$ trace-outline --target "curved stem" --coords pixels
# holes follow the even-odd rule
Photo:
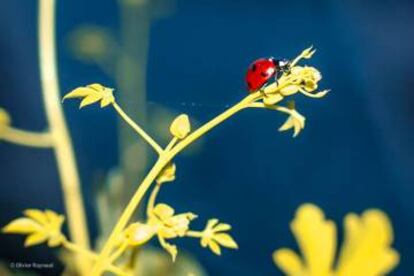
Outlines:
[[[57,163],[61,185],[62,185],[65,207],[68,217],[68,224],[71,237],[74,242],[84,248],[89,249],[89,238],[79,178],[72,144],[61,107],[56,59],[55,30],[55,0],[40,0],[39,5],[38,26],[39,44],[40,74],[44,105],[50,130],[50,134],[53,138],[54,146],[54,151]],[[80,272],[85,272],[87,268],[88,264],[83,258],[77,258],[77,262]]]
[[[66,240],[64,240],[62,244],[63,247],[68,250],[71,251],[76,254],[82,255],[93,260],[95,260],[99,257],[94,253]],[[118,275],[127,275],[123,270],[119,268],[114,265],[111,264],[107,266],[108,271],[109,271]]]
[[[177,143],[178,139],[177,137],[173,137],[169,143],[166,147],[164,151],[165,152],[167,152],[171,150],[173,146]]]
[[[119,246],[117,250],[109,257],[108,262],[109,263],[111,264],[115,262],[124,252],[127,248],[129,243],[125,242]]]
[[[103,265],[106,261],[110,254],[114,244],[121,233],[125,227],[128,223],[131,217],[141,201],[143,197],[160,172],[169,161],[160,157],[158,160],[139,186],[137,190],[123,212],[102,249],[90,275],[100,275],[104,269]]]
[[[155,201],[160,189],[160,186],[163,184],[159,184],[157,183],[153,189],[148,200],[147,207],[147,216],[150,216],[152,210],[153,210],[155,203]]]
[[[53,142],[51,134],[46,132],[44,133],[39,133],[28,131],[18,129],[11,127],[6,127],[5,129],[1,130],[0,139],[8,142],[25,146],[41,148],[49,148],[53,146]]]
[[[181,151],[193,142],[221,123],[229,118],[241,110],[247,107],[251,103],[258,99],[262,96],[259,91],[255,93],[250,95],[246,97],[241,101],[237,104],[231,107],[224,112],[219,115],[193,132],[182,140],[174,147],[167,153],[167,159],[171,159]]]
[[[216,126],[246,107],[251,103],[262,97],[259,91],[246,97],[241,101],[232,107],[228,109],[192,133],[182,140],[174,147],[169,151],[161,153],[159,158],[153,167],[140,185],[120,217],[111,234],[107,240],[101,252],[97,261],[94,266],[90,275],[95,276],[100,275],[104,269],[103,265],[109,256],[114,244],[116,240],[128,223],[131,217],[151,185],[162,170],[178,153],[200,137]]]
[[[155,151],[159,154],[160,154],[164,151],[163,150],[155,140],[150,136],[138,125],[128,116],[116,102],[115,101],[112,105],[125,122],[131,126],[148,144],[152,146]]]

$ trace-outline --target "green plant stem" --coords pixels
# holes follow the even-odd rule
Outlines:
[[[186,234],[187,237],[197,238],[201,238],[203,236],[203,232],[199,231],[187,231]]]
[[[147,207],[147,216],[150,216],[151,212],[153,209],[155,204],[155,200],[159,192],[160,188],[162,184],[158,184],[158,182],[153,189],[148,200]]]
[[[127,248],[128,246],[128,242],[123,242],[118,248],[109,258],[108,263],[112,264],[113,263],[122,255]]]
[[[72,239],[75,243],[87,249],[90,249],[88,230],[86,221],[80,182],[76,164],[74,152],[62,109],[61,109],[56,56],[55,33],[55,0],[39,0],[38,28],[39,42],[38,46],[40,66],[40,74],[44,105],[47,119],[54,145],[53,149],[56,158],[66,211],[68,218],[69,231]],[[85,274],[88,264],[83,258],[77,258],[76,261],[80,273]]]
[[[114,244],[116,240],[128,223],[131,217],[149,188],[164,167],[183,149],[216,126],[246,107],[251,103],[261,98],[262,96],[260,92],[251,94],[235,105],[225,111],[189,135],[174,146],[170,151],[161,153],[157,161],[142,182],[126,207],[105,244],[92,270],[90,275],[94,276],[99,275],[103,272],[104,268],[103,265],[109,256]]]
[[[138,125],[130,118],[116,102],[115,101],[112,105],[125,122],[133,128],[151,147],[159,154],[160,154],[164,151],[163,150],[155,140],[150,136]]]
[[[39,133],[28,131],[18,129],[11,127],[6,127],[0,131],[1,132],[0,136],[0,140],[3,140],[11,143],[18,144],[23,146],[27,146],[41,148],[49,148],[53,146],[53,142],[51,134],[46,132],[44,133]]]
[[[76,254],[82,255],[93,260],[96,260],[98,256],[94,253],[75,244],[66,240],[62,241],[62,246],[66,249]],[[118,275],[128,275],[123,270],[119,268],[114,265],[110,264],[111,265],[107,265],[107,270]]]
[[[139,186],[136,192],[124,210],[122,214],[100,253],[98,258],[90,274],[91,276],[96,275],[101,275],[103,269],[103,265],[108,257],[118,236],[120,235],[125,227],[128,223],[135,210],[139,204],[144,195],[165,165],[167,164],[166,160],[160,157],[143,181]]]

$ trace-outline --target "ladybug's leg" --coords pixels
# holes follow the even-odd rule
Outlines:
[[[260,88],[259,92],[261,93],[263,97],[266,97],[267,95],[264,90],[264,87],[263,87],[261,88]]]
[[[276,72],[275,78],[275,82],[277,86],[278,88],[279,86],[278,78],[280,77],[280,72],[278,72],[277,74]]]

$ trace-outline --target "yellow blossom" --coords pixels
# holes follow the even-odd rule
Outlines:
[[[313,204],[304,204],[298,210],[294,219],[291,224],[291,229],[298,243],[302,254],[303,260],[292,249],[284,248],[275,251],[273,255],[274,261],[286,275],[297,276],[374,276],[387,274],[399,263],[399,255],[391,246],[393,238],[391,223],[385,213],[379,210],[367,210],[360,216],[353,214],[348,214],[345,219],[345,240],[339,255],[338,264],[334,268],[336,247],[336,226],[332,221],[325,219],[323,211]]]
[[[61,232],[61,228],[64,221],[64,216],[56,213],[50,210],[43,211],[35,209],[28,209],[24,211],[25,217],[18,218],[12,221],[2,229],[4,233],[15,234],[21,234],[28,235],[25,241],[25,246],[28,247],[48,241],[48,246],[52,247],[59,246],[64,241],[65,237]]]
[[[144,244],[150,240],[156,233],[156,228],[151,225],[146,224],[137,222],[138,223],[133,223],[126,228],[124,232],[125,238],[126,238],[129,245],[134,246],[139,246]]]
[[[170,127],[170,131],[173,136],[179,139],[183,139],[184,138],[188,135],[191,130],[191,126],[188,115],[184,114],[182,114],[175,118]]]
[[[262,89],[262,101],[258,101],[250,104],[249,107],[265,108],[282,112],[288,114],[289,116],[285,122],[279,129],[279,131],[285,131],[293,129],[293,137],[296,137],[305,126],[305,117],[298,112],[293,105],[286,107],[278,105],[286,98],[293,95],[299,93],[312,98],[323,98],[330,90],[324,90],[317,92],[319,82],[322,78],[321,73],[316,68],[309,66],[301,66],[296,64],[302,59],[310,59],[316,51],[312,47],[307,48],[301,54],[292,61],[290,69],[284,73],[277,81],[268,85]]]
[[[162,170],[156,180],[157,183],[160,184],[167,182],[171,182],[175,180],[176,166],[174,163],[170,163]]]
[[[205,229],[202,233],[200,242],[202,247],[209,247],[215,254],[220,255],[221,251],[220,245],[221,246],[233,249],[237,249],[238,245],[230,235],[223,232],[231,230],[231,225],[223,223],[219,223],[219,219],[210,219],[207,224]]]
[[[198,216],[190,212],[175,215],[175,212],[173,208],[166,204],[160,203],[155,206],[150,212],[146,223],[132,223],[124,232],[124,236],[130,246],[138,246],[144,244],[156,235],[157,236],[162,247],[171,255],[174,261],[178,252],[178,251],[175,245],[170,244],[165,240],[180,237],[184,237],[189,228],[190,222]]]
[[[179,237],[183,237],[188,229],[191,220],[195,219],[197,216],[190,212],[174,215],[175,212],[173,208],[166,204],[157,204],[153,210],[149,218],[148,222],[150,225],[154,225],[157,229],[157,233],[163,237],[167,239]]]

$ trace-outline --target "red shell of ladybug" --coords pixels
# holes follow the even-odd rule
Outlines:
[[[247,87],[249,92],[254,92],[262,88],[270,79],[276,75],[278,68],[277,61],[273,58],[260,58],[251,63],[247,71],[245,79]]]

